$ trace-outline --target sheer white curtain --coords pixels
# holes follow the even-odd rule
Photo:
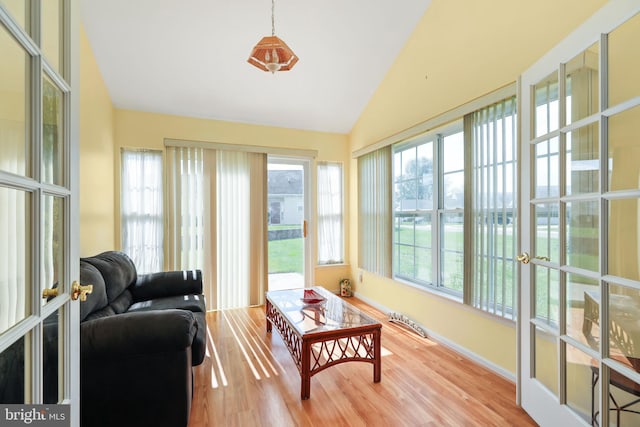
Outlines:
[[[163,203],[162,152],[158,151],[122,149],[121,204],[121,228],[122,250],[129,255],[134,262],[139,273],[146,273],[162,271],[163,265]]]
[[[262,304],[267,274],[266,245],[266,156],[261,154],[187,147],[168,147],[167,152],[169,192],[168,207],[169,228],[168,232],[169,260],[168,269],[201,269],[203,273],[203,285],[208,309],[212,310]]]
[[[26,317],[27,291],[27,255],[31,249],[27,248],[29,231],[28,222],[30,205],[28,197],[25,191],[0,186],[0,235],[7,237],[0,242],[0,334]],[[25,174],[24,124],[0,119],[0,170],[21,174]]]
[[[318,264],[334,264],[343,262],[343,182],[342,165],[339,163],[319,162],[317,173],[318,186],[317,201],[318,229]]]

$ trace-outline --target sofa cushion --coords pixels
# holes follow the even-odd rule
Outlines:
[[[92,313],[100,310],[107,306],[108,303],[104,280],[98,269],[90,263],[84,262],[81,259],[80,264],[80,283],[83,285],[93,284],[93,289],[92,293],[87,295],[87,300],[80,304],[80,320],[83,321]]]
[[[80,259],[91,264],[97,268],[103,276],[106,286],[106,292],[109,303],[114,302],[119,295],[137,280],[137,275],[135,266],[132,260],[126,254],[116,251],[108,251],[92,257]]]

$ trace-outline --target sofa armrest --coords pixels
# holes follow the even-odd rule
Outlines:
[[[176,351],[181,351],[192,345],[197,329],[197,325],[193,313],[187,310],[169,309],[120,314],[83,322],[80,327],[81,335],[81,359],[119,359],[147,354]]]
[[[202,272],[199,270],[187,270],[185,271],[170,271],[139,275],[135,284],[130,289],[136,302],[165,297],[195,294],[202,294]]]

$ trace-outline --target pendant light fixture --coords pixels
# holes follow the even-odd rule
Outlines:
[[[272,30],[272,35],[263,37],[254,47],[248,60],[249,63],[264,71],[269,71],[274,74],[277,71],[288,71],[297,63],[298,58],[292,50],[288,47],[286,43],[275,35],[275,21],[274,16],[275,4],[275,0],[272,0],[272,12],[271,16]]]

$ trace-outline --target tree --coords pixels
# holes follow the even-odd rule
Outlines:
[[[431,158],[421,157],[416,160],[412,160],[407,163],[404,173],[400,177],[396,197],[398,201],[411,200],[431,200],[433,195],[433,163]],[[412,204],[406,204],[400,203],[408,207]]]

